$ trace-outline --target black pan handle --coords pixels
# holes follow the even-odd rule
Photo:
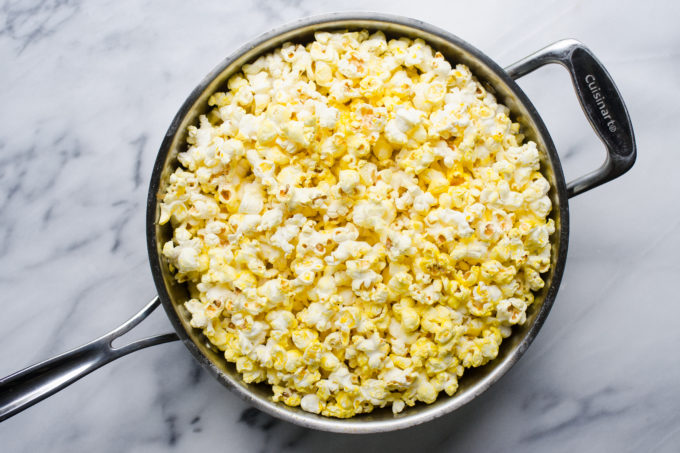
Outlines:
[[[28,408],[55,393],[102,366],[118,358],[143,348],[154,345],[174,341],[179,339],[175,333],[164,334],[139,340],[119,348],[113,348],[112,342],[135,327],[143,320],[161,303],[157,296],[134,316],[118,328],[99,338],[80,347],[53,358],[29,367],[4,378],[0,379],[0,422]]]
[[[550,63],[558,63],[567,68],[571,76],[578,99],[591,125],[604,144],[608,153],[604,164],[598,169],[567,184],[568,197],[572,197],[605,183],[627,172],[633,165],[636,159],[636,147],[632,125],[626,107],[614,82],[604,67],[588,48],[578,41],[571,39],[556,42],[509,66],[505,70],[514,80]]]

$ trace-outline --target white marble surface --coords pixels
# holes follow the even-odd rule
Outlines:
[[[163,134],[180,104],[203,75],[240,44],[275,26],[306,15],[340,9],[367,9],[416,17],[454,32],[505,65],[559,38],[574,37],[588,44],[609,69],[626,99],[638,138],[639,156],[635,168],[622,178],[572,200],[570,251],[562,286],[551,315],[529,352],[495,387],[456,413],[413,429],[381,435],[347,436],[311,431],[280,422],[249,408],[198,366],[182,344],[174,343],[147,349],[110,364],[36,406],[0,424],[0,448],[3,452],[310,451],[680,451],[680,305],[676,285],[680,272],[680,224],[677,131],[680,120],[680,35],[678,2],[504,2],[495,2],[315,1],[236,2],[27,0],[0,2],[0,301],[0,376],[90,340],[122,322],[155,294],[145,248],[144,204],[151,167]],[[605,154],[580,111],[566,73],[556,66],[528,76],[520,82],[543,116],[563,157],[566,176],[573,178],[600,164]],[[132,337],[170,330],[169,322],[159,310]]]

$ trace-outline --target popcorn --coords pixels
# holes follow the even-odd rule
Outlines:
[[[497,312],[496,316],[499,321],[506,324],[523,324],[526,320],[526,311],[527,305],[525,301],[517,298],[511,298],[509,299],[505,299],[497,304]]]
[[[415,212],[422,215],[428,211],[430,207],[436,204],[436,199],[430,192],[424,192],[426,193],[421,193],[414,198],[413,203],[413,208]]]
[[[352,194],[357,186],[360,182],[360,176],[358,172],[354,170],[341,170],[339,173],[339,182],[338,184],[341,191],[346,194]]]
[[[323,406],[320,400],[316,394],[306,394],[301,398],[300,405],[302,409],[308,412],[314,413],[316,414],[320,413],[323,408]]]
[[[357,350],[364,352],[368,358],[368,366],[373,369],[379,369],[386,354],[386,346],[376,332],[371,337],[360,341],[357,346]]]
[[[402,145],[406,144],[409,138],[407,134],[410,131],[421,122],[424,113],[415,109],[407,107],[401,107],[396,110],[393,119],[388,121],[385,127],[385,136],[389,142],[398,145]]]
[[[192,327],[201,328],[206,327],[208,322],[208,318],[205,311],[205,306],[199,301],[195,299],[191,299],[185,303],[185,306],[192,316],[190,323]]]
[[[289,43],[245,66],[227,82],[228,92],[214,94],[208,101],[213,110],[187,129],[187,149],[176,156],[181,166],[169,177],[160,205],[159,224],[170,223],[175,232],[162,251],[178,281],[187,283],[191,297],[185,304],[192,327],[200,329],[249,382],[266,382],[272,386],[273,400],[324,416],[345,418],[390,405],[395,415],[418,402],[433,403],[441,392],[453,395],[465,368],[483,365],[497,356],[499,346],[517,324],[523,324],[551,262],[550,236],[555,233],[549,182],[541,173],[540,153],[534,142],[522,142],[518,125],[462,64],[454,67],[422,40],[386,39],[383,33],[354,32],[319,32],[309,46]]]
[[[328,129],[334,129],[339,119],[339,110],[333,107],[329,107],[319,102],[316,106],[316,112],[318,119],[319,126]]]
[[[277,226],[281,224],[283,219],[283,210],[281,207],[277,207],[271,209],[267,211],[262,215],[260,219],[260,223],[256,230],[259,232],[268,231]]]
[[[260,183],[251,183],[244,186],[241,202],[238,212],[246,214],[259,214],[263,207],[263,197]]]

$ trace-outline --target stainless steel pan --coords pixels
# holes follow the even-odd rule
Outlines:
[[[568,199],[619,176],[631,168],[636,158],[636,148],[629,116],[615,84],[603,66],[584,45],[574,40],[558,41],[504,69],[465,41],[443,30],[413,19],[373,13],[338,13],[303,19],[265,34],[247,44],[216,67],[188,97],[173,120],[162,143],[152,173],[147,202],[147,234],[149,258],[158,296],[126,323],[102,337],[76,349],[18,372],[0,380],[0,421],[12,416],[56,392],[105,364],[138,349],[180,339],[194,356],[215,378],[254,406],[278,418],[307,427],[335,432],[362,433],[396,430],[419,424],[455,410],[473,399],[492,385],[521,357],[541,328],[555,299],[565,265],[569,228]],[[158,194],[164,193],[167,178],[177,166],[176,154],[185,148],[186,127],[196,122],[198,115],[207,112],[207,98],[216,91],[224,90],[227,79],[245,64],[289,41],[304,42],[311,40],[315,31],[346,29],[382,30],[388,37],[422,38],[452,62],[466,64],[490,92],[511,109],[511,117],[520,123],[522,132],[540,146],[542,170],[551,184],[550,196],[554,207],[551,216],[555,220],[556,231],[551,238],[553,249],[552,266],[545,276],[546,284],[529,310],[526,323],[515,328],[513,334],[501,344],[499,356],[483,367],[467,370],[456,393],[451,397],[442,395],[431,405],[420,404],[397,415],[386,409],[344,420],[327,418],[271,401],[269,386],[243,383],[232,364],[226,362],[221,353],[213,348],[200,332],[189,325],[190,316],[182,304],[187,298],[187,289],[175,281],[160,253],[161,247],[173,235],[170,226],[158,226]],[[514,80],[548,63],[559,63],[569,71],[577,96],[590,123],[607,150],[607,159],[600,168],[567,184],[552,140],[539,114]],[[144,339],[115,349],[110,343],[134,327],[162,303],[176,332]]]

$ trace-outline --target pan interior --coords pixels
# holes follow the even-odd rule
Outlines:
[[[567,247],[568,213],[566,191],[562,170],[552,142],[538,114],[520,89],[492,60],[457,37],[416,20],[368,13],[330,15],[303,20],[267,34],[245,46],[223,62],[193,91],[174,119],[161,146],[154,169],[149,196],[147,224],[149,250],[152,270],[163,305],[180,337],[198,360],[221,382],[260,409],[285,420],[316,429],[341,432],[367,432],[388,431],[418,424],[447,413],[466,403],[485,390],[502,375],[523,353],[536,335],[551,307],[561,279]],[[207,100],[214,92],[227,90],[226,81],[244,65],[288,42],[305,43],[313,40],[315,31],[363,30],[383,31],[388,39],[402,37],[421,38],[447,58],[452,64],[461,63],[467,65],[486,88],[511,110],[511,118],[521,124],[521,131],[528,139],[536,142],[541,154],[541,171],[551,184],[550,197],[554,208],[549,216],[555,221],[556,231],[551,238],[553,248],[551,269],[543,276],[546,283],[527,313],[526,324],[515,327],[511,336],[503,341],[497,358],[480,368],[468,369],[460,380],[458,392],[451,397],[441,394],[434,404],[419,404],[394,416],[389,407],[343,420],[327,418],[271,401],[270,385],[262,384],[245,384],[232,364],[227,362],[220,351],[213,347],[198,329],[192,328],[189,323],[191,316],[183,304],[188,298],[187,287],[176,282],[161,254],[162,245],[173,237],[170,224],[159,226],[157,220],[159,216],[158,196],[164,194],[169,175],[178,167],[177,154],[186,149],[186,128],[198,122],[198,116],[209,111]]]

